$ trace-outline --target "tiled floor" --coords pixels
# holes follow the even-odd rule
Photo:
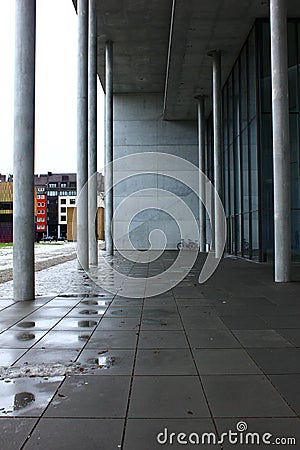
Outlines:
[[[276,448],[300,448],[300,284],[296,282],[280,285],[272,283],[272,267],[225,257],[215,275],[203,285],[197,285],[197,276],[204,259],[201,255],[192,271],[177,287],[157,297],[130,299],[111,294],[85,280],[81,285],[88,284],[87,290],[81,289],[81,293],[73,294],[75,283],[61,295],[38,297],[34,303],[15,303],[8,298],[0,298],[0,371],[0,450],[34,449],[143,450],[193,448],[246,449],[267,448],[267,444],[253,442],[234,445],[225,437],[224,442],[213,445],[213,439],[220,440],[222,433],[239,431],[239,440],[248,433],[271,434],[271,444],[277,437],[296,438],[296,445],[280,444]],[[130,267],[132,274],[140,275],[154,274],[175,257],[175,252],[166,252],[158,262]],[[71,263],[60,265],[60,277],[68,271]],[[237,430],[238,422],[245,422],[248,431]],[[299,265],[294,268],[294,278],[299,278]],[[212,433],[204,436],[205,442],[201,445],[202,433]]]

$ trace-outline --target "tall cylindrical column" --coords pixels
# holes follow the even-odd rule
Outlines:
[[[105,179],[104,177],[105,185],[105,236],[106,252],[108,256],[113,255],[112,219],[113,217],[113,188],[112,190],[113,182],[113,143],[113,43],[110,41],[106,41],[106,83],[105,108],[106,112],[105,131],[106,138],[105,141]]]
[[[78,78],[77,91],[77,245],[78,267],[87,270],[89,266],[88,245],[88,190],[86,185],[88,178],[88,0],[77,0],[78,27],[78,70],[77,74]]]
[[[289,136],[289,115],[288,92],[288,71],[287,48],[287,23],[286,0],[270,0],[271,49],[272,98],[273,126],[273,150],[274,184],[274,226],[275,248],[274,258],[275,260],[275,282],[287,282],[291,280],[291,213],[290,190],[290,159]]]
[[[97,224],[97,29],[96,6],[95,0],[89,0],[89,101],[88,154],[88,173],[89,185],[88,193],[89,215],[88,221],[89,223],[89,259],[90,265],[98,265],[98,247]]]
[[[14,99],[14,144],[13,183],[13,276],[14,300],[33,300],[35,296],[34,251],[34,138],[35,116],[35,50],[36,28],[36,0],[15,0],[15,64]]]
[[[211,55],[213,59],[213,125],[214,147],[214,185],[216,193],[222,198],[222,163],[221,140],[221,53],[215,50]],[[214,204],[215,211],[214,218],[215,227],[214,232],[215,251],[216,257],[221,257],[223,250],[222,233],[224,224],[219,210],[217,200]]]
[[[205,171],[205,100],[204,96],[197,96],[198,104],[198,134],[199,156],[199,169],[204,175]],[[205,207],[202,201],[200,199],[199,206],[199,248],[200,252],[206,252],[206,212]],[[205,181],[204,177],[200,176],[199,185],[199,198],[205,199],[206,192],[205,185]]]

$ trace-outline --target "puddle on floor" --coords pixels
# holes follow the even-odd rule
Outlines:
[[[97,322],[95,321],[78,321],[78,327],[83,328],[89,328],[93,327],[97,325]]]
[[[35,334],[33,333],[20,333],[18,334],[17,334],[16,338],[21,341],[25,341],[34,340],[35,338]]]
[[[82,300],[80,303],[87,305],[91,305],[102,306],[104,307],[109,305],[110,303],[110,301],[104,300],[94,300],[90,299],[92,300]]]
[[[18,323],[18,327],[25,328],[34,328],[36,324],[34,321],[23,321],[25,322]]]
[[[75,294],[60,294],[56,297],[71,298],[85,297],[85,294],[79,294],[73,293]]]
[[[78,338],[78,340],[85,341],[89,339],[90,337],[90,335],[79,335]]]
[[[91,367],[91,370],[102,369],[107,369],[111,368],[114,364],[116,359],[113,357],[103,355],[96,358],[91,358],[86,361]]]
[[[0,381],[0,416],[22,416],[26,415],[30,416],[37,417],[41,414],[48,404],[62,381],[64,377],[52,377],[51,379],[45,378],[29,378],[7,379]]]
[[[89,309],[83,309],[85,310],[80,310],[79,313],[85,315],[102,315],[102,311],[100,311]]]
[[[14,397],[14,405],[13,409],[15,410],[19,410],[34,402],[35,400],[35,396],[33,393],[25,392],[19,392],[21,393],[17,393]]]

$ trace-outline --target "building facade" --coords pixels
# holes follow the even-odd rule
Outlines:
[[[13,182],[7,182],[5,176],[2,176],[2,180],[4,180],[0,182],[0,243],[11,243],[13,239]]]
[[[265,18],[256,21],[241,50],[223,87],[222,94],[223,168],[224,193],[223,198],[227,221],[228,236],[226,249],[228,253],[259,261],[273,260],[274,235],[273,166],[272,117],[271,88],[270,23]],[[292,223],[291,246],[293,259],[299,259],[300,253],[299,243],[300,223],[299,138],[299,67],[300,22],[294,19],[288,21],[288,67],[289,101],[290,144],[291,212]],[[207,168],[210,178],[214,176],[212,152],[213,152],[212,115],[207,120]]]

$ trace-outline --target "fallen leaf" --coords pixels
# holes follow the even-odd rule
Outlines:
[[[101,354],[103,354],[108,352],[108,349],[103,350],[98,352],[99,356]]]

